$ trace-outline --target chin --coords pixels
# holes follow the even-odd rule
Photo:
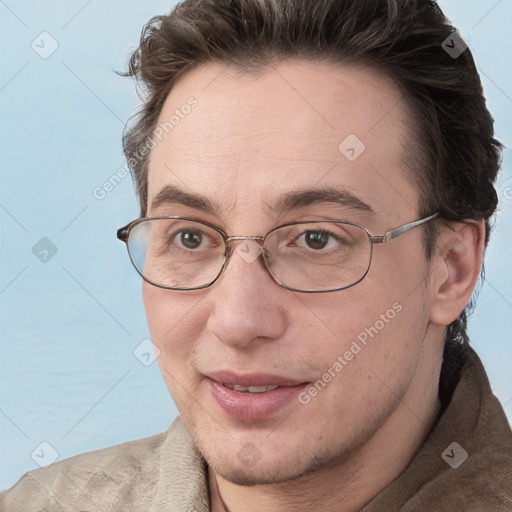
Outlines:
[[[212,463],[213,470],[223,478],[237,485],[244,486],[251,486],[277,484],[284,483],[299,478],[309,472],[295,468],[281,468],[277,469],[271,466],[263,465],[256,470],[245,468],[238,465],[236,467],[232,466],[226,467],[226,465],[222,465],[218,468]]]
[[[339,461],[339,455],[333,454],[333,450],[325,450],[324,454],[308,454],[303,450],[301,454],[289,454],[287,458],[284,454],[274,453],[275,460],[265,460],[264,456],[250,468],[243,464],[234,453],[234,459],[227,459],[225,455],[217,458],[205,457],[215,472],[223,478],[237,485],[244,486],[250,486],[276,484],[282,484],[308,475]]]

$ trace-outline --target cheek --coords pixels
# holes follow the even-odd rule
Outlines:
[[[372,375],[371,368],[390,376],[392,367],[406,373],[418,356],[428,320],[428,311],[425,295],[425,282],[421,280],[419,264],[403,282],[398,275],[401,269],[394,270],[391,264],[391,270],[385,278],[381,268],[378,273],[379,279],[370,274],[355,287],[321,298],[308,297],[307,310],[302,309],[294,320],[297,332],[302,340],[302,358],[311,362],[311,366],[319,375],[330,370],[337,375],[345,374],[344,378],[336,379],[337,384],[345,386],[355,382],[366,382]],[[415,283],[410,282],[415,274],[417,278]],[[349,378],[348,382],[341,383],[345,378]]]
[[[166,331],[166,326],[169,320],[168,316],[166,314],[166,298],[159,289],[143,281],[142,289],[142,293],[146,316],[149,329],[151,336],[153,342],[159,345],[162,338],[162,333]]]
[[[369,421],[380,421],[396,404],[396,397],[401,397],[406,392],[413,376],[421,351],[424,329],[419,325],[426,316],[420,294],[413,294],[405,300],[400,290],[385,288],[375,288],[375,284],[369,287],[374,293],[367,294],[364,287],[347,294],[343,301],[339,300],[329,307],[331,315],[324,315],[329,320],[329,337],[317,338],[318,345],[309,347],[309,361],[313,362],[317,380],[306,392],[308,396],[302,398],[311,402],[305,412],[313,417],[337,418],[344,422],[347,433],[351,429],[364,429]],[[335,426],[326,421],[325,434],[334,438],[342,435]]]
[[[160,289],[146,283],[143,287],[143,297],[148,325],[152,341],[160,351],[157,361],[163,378],[172,397],[181,415],[187,410],[186,404],[191,392],[196,395],[197,377],[194,370],[194,361],[196,354],[195,342],[200,336],[200,322],[193,318],[198,299],[191,300],[178,292]]]
[[[195,347],[194,340],[198,338],[203,328],[203,324],[197,314],[200,297],[187,295],[183,292],[160,289],[144,282],[143,289],[143,297],[148,326],[152,340],[161,351],[160,357],[165,363],[166,367],[170,364],[177,366],[192,355]]]

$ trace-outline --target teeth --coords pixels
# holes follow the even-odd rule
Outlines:
[[[256,393],[260,393],[273,390],[279,387],[280,386],[271,386],[273,385],[265,386],[242,386],[224,383],[223,385],[228,388],[236,391],[243,392]]]

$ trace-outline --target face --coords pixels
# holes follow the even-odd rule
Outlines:
[[[235,249],[224,274],[209,288],[189,291],[165,290],[144,282],[143,295],[151,336],[161,353],[158,359],[161,371],[188,431],[210,465],[223,477],[241,484],[282,482],[346,459],[380,430],[407,394],[422,361],[422,346],[428,323],[427,272],[421,228],[416,228],[387,244],[375,246],[371,268],[365,278],[355,286],[336,292],[306,294],[281,288],[268,274],[261,257],[249,262]],[[278,225],[293,221],[343,219],[360,224],[376,235],[418,218],[419,196],[408,173],[404,158],[408,116],[400,91],[384,76],[365,68],[287,60],[255,76],[238,74],[234,69],[215,63],[204,64],[183,76],[168,96],[160,116],[159,126],[175,116],[172,129],[160,130],[151,153],[148,181],[148,217],[177,215],[193,217],[216,225],[229,235],[264,235]],[[306,201],[285,210],[269,208],[285,195],[328,187],[353,195],[372,209],[360,208],[353,202]],[[212,212],[178,194],[151,205],[166,186],[207,199],[213,206]],[[260,386],[280,386],[266,392]],[[233,385],[257,388],[234,390]]]

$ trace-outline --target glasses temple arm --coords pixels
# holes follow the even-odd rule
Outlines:
[[[428,217],[402,225],[387,232],[383,235],[379,236],[373,235],[369,237],[373,243],[386,243],[395,238],[409,231],[414,228],[431,220],[439,216],[439,213],[436,213]]]

